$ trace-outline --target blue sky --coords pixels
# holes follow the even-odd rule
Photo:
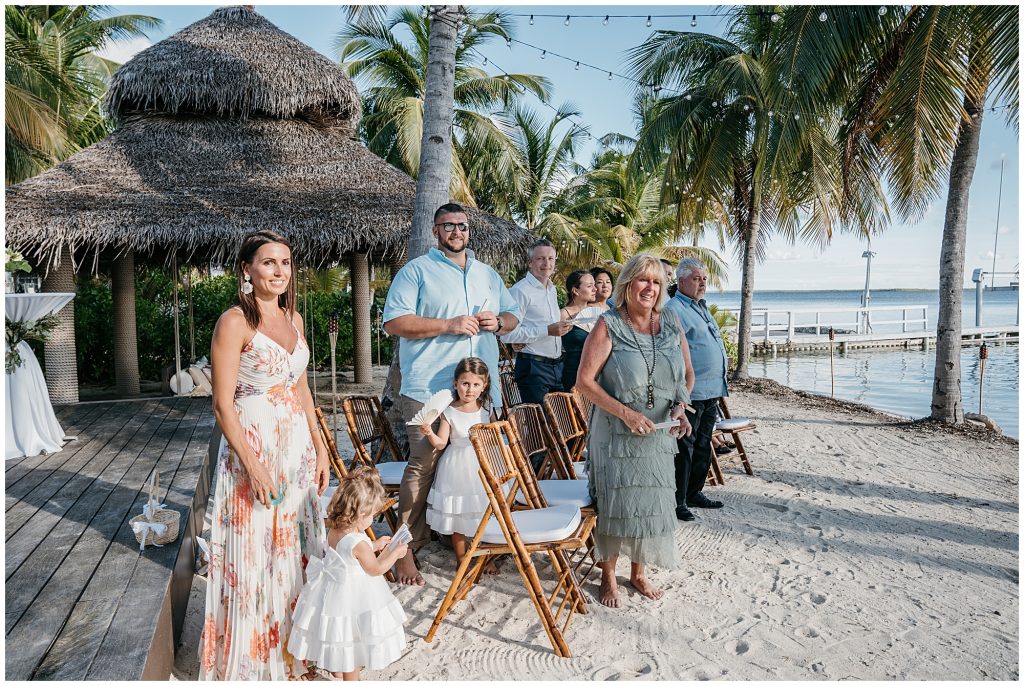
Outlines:
[[[631,114],[632,85],[615,75],[609,82],[607,72],[626,73],[627,52],[658,29],[691,30],[691,16],[716,14],[716,6],[686,5],[502,5],[510,13],[525,15],[512,18],[515,39],[538,47],[534,50],[517,43],[510,49],[498,39],[480,50],[493,63],[506,71],[545,74],[554,84],[552,103],[572,102],[581,113],[579,119],[596,137],[612,131],[634,134],[635,129]],[[983,124],[979,158],[970,198],[965,273],[966,285],[974,268],[991,269],[995,234],[1001,158],[1005,157],[999,229],[997,271],[1013,270],[1019,262],[1019,171],[1020,149],[1018,136],[999,114],[988,113]],[[855,289],[863,287],[865,241],[851,235],[837,235],[823,251],[808,245],[776,239],[769,245],[768,260],[758,266],[755,283],[759,290]],[[945,199],[945,188],[920,221],[907,226],[895,221],[887,233],[871,242],[876,255],[872,265],[872,288],[936,288]],[[257,10],[271,21],[325,55],[337,59],[332,44],[345,19],[339,5],[256,5]],[[216,5],[113,5],[112,13],[144,13],[163,19],[164,29],[150,33],[150,41],[139,41],[107,50],[113,58],[123,60],[149,44],[166,37],[211,13]],[[719,17],[697,16],[697,30],[721,34],[724,24]],[[729,251],[730,273],[727,290],[739,289],[741,279],[739,265]],[[577,160],[586,164],[597,145],[592,141],[584,146]],[[606,26],[602,21],[605,14],[630,14],[640,18],[611,18]],[[575,17],[565,26],[565,15],[596,14],[596,18]],[[575,68],[576,60],[602,69]],[[554,57],[551,52],[569,56],[569,61]],[[646,15],[651,15],[652,27],[646,27]],[[550,51],[544,60],[540,56],[543,49]],[[531,26],[528,14],[536,15]],[[559,15],[548,19],[540,14]]]

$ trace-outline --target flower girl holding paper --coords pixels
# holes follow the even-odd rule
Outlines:
[[[429,424],[421,425],[420,430],[435,450],[445,450],[439,460],[434,480],[427,499],[428,505],[426,520],[431,529],[441,534],[451,535],[453,548],[459,563],[466,551],[466,536],[474,536],[489,503],[486,493],[478,475],[478,461],[469,437],[469,431],[472,426],[490,421],[490,393],[491,381],[487,365],[479,358],[467,357],[456,366],[454,382],[456,400],[442,412],[438,432],[434,432]],[[498,571],[492,561],[484,569],[485,573],[494,574]]]
[[[404,630],[405,613],[382,577],[407,551],[407,544],[388,545],[392,538],[384,536],[373,543],[365,533],[384,498],[384,489],[376,470],[364,467],[355,469],[341,481],[328,508],[328,552],[324,559],[311,559],[306,571],[308,580],[296,603],[288,646],[294,657],[306,660],[329,672],[334,679],[358,680],[363,668],[380,670],[398,659],[407,645]],[[383,549],[379,557],[374,554]]]

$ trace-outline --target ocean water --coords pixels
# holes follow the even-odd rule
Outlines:
[[[927,352],[917,349],[854,349],[844,355],[835,352],[835,397],[859,402],[895,415],[917,418],[930,414],[934,366],[934,348]],[[1019,438],[1019,396],[1020,352],[1018,344],[988,345],[989,355],[984,372],[983,413],[993,418],[1007,435]],[[828,396],[831,391],[831,371],[828,351],[778,354],[776,359],[767,356],[753,357],[750,364],[750,375],[767,377],[791,387]],[[801,292],[767,291],[754,296],[754,307],[783,310],[824,309],[831,307],[859,307],[860,291],[815,291]],[[928,305],[929,330],[934,331],[938,313],[938,292],[923,290],[884,290],[872,292],[872,305]],[[1018,292],[997,291],[984,293],[983,326],[1013,325],[1017,322]],[[961,358],[961,385],[965,412],[978,412],[980,369],[979,346],[963,347]],[[708,294],[708,301],[723,307],[739,307],[739,292],[713,293]],[[974,290],[964,290],[963,327],[974,327]],[[873,319],[875,331],[899,330],[879,325],[879,319],[895,317],[893,312]],[[848,313],[840,316],[852,324],[852,313]]]

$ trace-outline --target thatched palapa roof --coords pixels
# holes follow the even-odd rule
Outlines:
[[[271,229],[289,236],[298,259],[320,264],[334,261],[353,250],[392,258],[403,252],[413,213],[416,182],[353,140],[360,112],[359,94],[344,70],[247,7],[226,7],[139,53],[115,73],[107,97],[107,108],[118,124],[113,134],[37,177],[6,189],[7,243],[45,263],[55,259],[64,245],[76,251],[131,250],[161,258],[172,245],[214,260],[231,259],[242,237],[251,230]],[[470,209],[474,247],[483,259],[519,261],[531,235],[515,223]]]

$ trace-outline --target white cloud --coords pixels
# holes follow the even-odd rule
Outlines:
[[[1011,233],[1011,231],[1010,227],[1004,225],[999,227],[999,234],[1002,235],[1007,235]]]
[[[119,64],[123,64],[140,52],[153,44],[148,38],[140,37],[125,41],[111,42],[96,52],[99,56],[113,61]]]

